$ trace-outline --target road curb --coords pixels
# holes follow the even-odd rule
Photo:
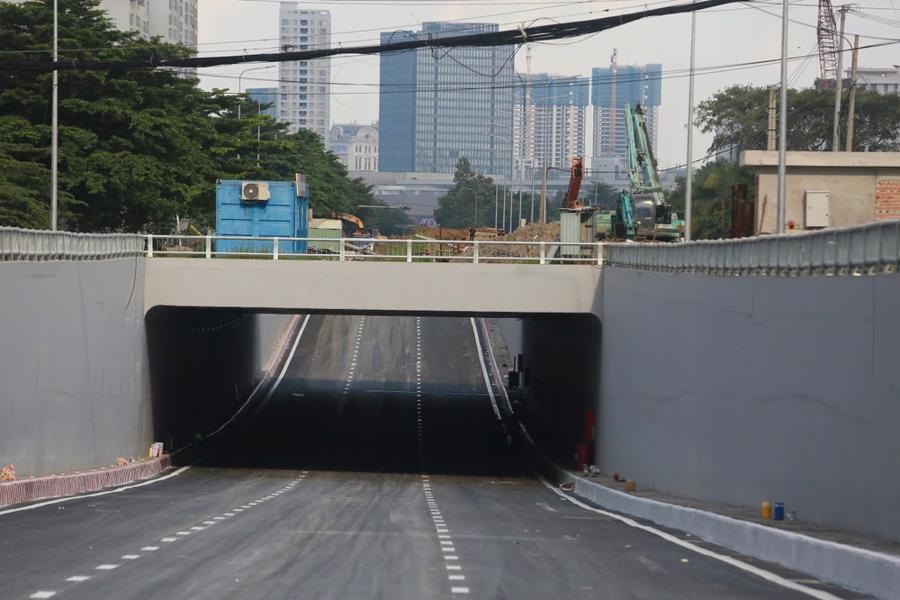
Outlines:
[[[710,512],[631,495],[588,480],[554,465],[557,482],[574,481],[574,495],[600,507],[649,521],[665,527],[684,531],[704,540],[752,557],[815,576],[821,580],[834,583],[885,599],[900,597],[900,558],[893,556],[717,514]]]
[[[120,467],[115,467],[68,474],[45,476],[0,483],[0,507],[36,501],[75,495],[123,485],[132,482],[151,478],[171,467],[171,459],[169,455],[158,457]]]

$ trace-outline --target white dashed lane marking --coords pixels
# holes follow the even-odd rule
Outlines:
[[[242,508],[233,510],[207,519],[202,522],[203,526],[197,525],[189,527],[190,531],[186,530],[177,531],[174,535],[161,538],[160,542],[169,544],[174,543],[194,533],[199,533],[208,529],[210,525],[214,525],[230,517],[234,517],[236,512],[242,512]],[[253,507],[261,505],[264,500],[277,497],[273,494],[279,494],[289,491],[306,477],[309,471],[303,471],[299,475],[272,494],[257,502],[247,504],[248,513]],[[40,590],[33,593],[28,597],[34,599],[51,598],[57,595],[57,590]],[[94,567],[94,570],[104,572],[119,569],[124,564],[116,563],[104,563]],[[75,575],[65,578],[66,582],[76,584],[90,580],[92,576],[80,575]],[[119,559],[131,562],[141,558],[142,554],[123,554]],[[140,552],[154,552],[160,549],[160,546],[148,545],[140,548]]]
[[[433,520],[439,543],[439,547],[448,573],[448,582],[459,582],[467,580],[459,561],[459,555],[444,519],[441,515],[431,487],[430,476],[422,475],[423,494],[429,507],[429,512]],[[457,595],[469,594],[469,587],[451,586],[450,590],[452,594]]]

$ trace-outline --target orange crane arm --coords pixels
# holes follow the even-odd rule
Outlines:
[[[578,196],[584,175],[584,165],[583,158],[579,157],[574,157],[572,163],[572,168],[568,188],[563,199],[563,208],[580,208],[581,204],[578,200]]]

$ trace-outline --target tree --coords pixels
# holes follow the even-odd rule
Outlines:
[[[166,69],[91,71],[77,69],[60,71],[60,127],[59,192],[61,224],[66,228],[87,231],[170,231],[177,216],[189,217],[205,228],[214,223],[215,182],[219,179],[292,179],[297,172],[304,173],[311,188],[311,204],[317,213],[353,212],[358,204],[374,204],[370,189],[361,182],[348,179],[346,170],[315,133],[304,130],[290,135],[285,126],[257,113],[257,107],[246,95],[234,96],[224,90],[202,91],[196,81]],[[50,198],[50,73],[0,72],[0,225],[47,227]],[[191,51],[181,46],[139,39],[135,33],[115,30],[96,0],[60,0],[60,54],[86,60],[148,56],[167,57],[188,55]],[[52,7],[49,0],[0,4],[0,45],[8,61],[46,60],[51,46]],[[242,103],[244,118],[237,120],[237,109]]]
[[[443,227],[458,228],[493,226],[495,212],[494,203],[496,196],[493,179],[473,172],[467,158],[463,157],[457,161],[454,177],[455,187],[438,199],[438,207],[435,211],[435,218]]]
[[[736,85],[725,89],[698,104],[697,121],[703,132],[715,134],[709,149],[710,154],[723,152],[736,147],[740,149],[766,149],[768,122],[768,92],[766,88]],[[788,119],[787,146],[789,150],[804,150],[817,151],[830,150],[832,142],[834,91],[808,88],[801,90],[788,90]],[[900,96],[877,93],[869,90],[857,90],[854,150],[883,151],[900,151]],[[840,138],[845,140],[847,111],[845,97],[840,126]]]
[[[716,239],[729,237],[731,229],[732,187],[737,184],[745,184],[748,188],[748,197],[755,196],[755,178],[752,172],[745,168],[726,161],[713,161],[704,165],[694,173],[694,183],[692,193],[692,239]],[[685,203],[685,177],[679,177],[676,181],[676,188],[667,194],[667,199],[672,205],[675,212],[683,218]]]

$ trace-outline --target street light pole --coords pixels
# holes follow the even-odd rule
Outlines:
[[[685,190],[685,232],[684,237],[685,241],[691,241],[692,221],[692,190],[693,168],[693,154],[692,150],[693,140],[694,83],[695,79],[695,52],[696,30],[696,12],[692,12],[691,17],[690,71],[689,82],[688,114],[687,127],[687,146]]]
[[[788,0],[782,0],[782,33],[781,66],[780,109],[779,120],[778,178],[777,205],[777,233],[782,235],[785,231],[786,205],[786,151],[787,119],[787,87],[788,83],[787,66],[788,38]]]
[[[58,227],[58,70],[54,68],[52,77],[51,158],[51,230],[56,231]],[[54,0],[53,5],[53,55],[54,67],[58,61],[58,0]]]

